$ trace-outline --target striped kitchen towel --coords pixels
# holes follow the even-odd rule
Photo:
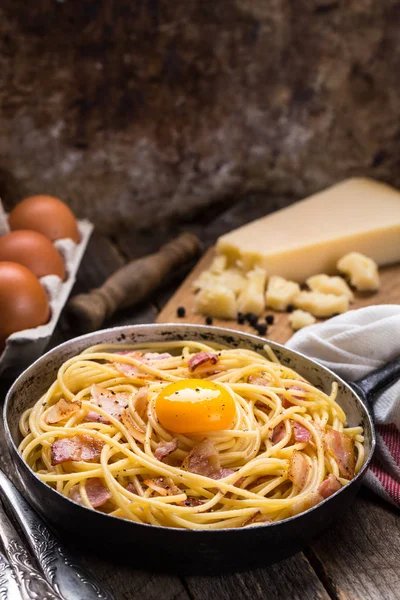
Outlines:
[[[316,360],[336,373],[348,382],[357,381],[392,360],[400,356],[400,305],[379,305],[350,311],[319,324],[306,327],[298,332],[288,341],[287,346]],[[383,498],[395,506],[400,507],[400,381],[397,381],[378,395],[372,407],[377,433],[377,449],[363,483]]]

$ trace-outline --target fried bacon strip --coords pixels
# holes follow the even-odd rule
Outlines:
[[[178,445],[178,439],[174,438],[170,441],[165,441],[163,440],[159,442],[155,451],[154,455],[157,460],[161,461],[177,449]]]
[[[213,353],[207,352],[200,352],[191,356],[188,362],[188,367],[191,372],[195,371],[198,367],[206,363],[210,363],[212,365],[216,364],[219,360],[217,355]]]
[[[221,468],[219,455],[214,445],[210,440],[206,438],[200,443],[193,448],[185,458],[181,466],[184,469],[193,473],[214,479],[221,479],[233,473],[234,470],[225,468]]]
[[[103,505],[112,497],[110,492],[108,488],[104,485],[103,481],[99,478],[91,478],[86,481],[85,485],[86,491],[90,503],[95,509]],[[82,500],[79,489],[79,485],[74,485],[71,489],[70,495],[71,499],[78,503],[82,504]]]
[[[54,404],[48,412],[45,419],[46,423],[51,424],[57,423],[62,420],[68,419],[71,415],[79,411],[81,406],[81,402],[73,402],[62,398],[55,404]]]
[[[124,392],[115,392],[95,384],[90,387],[91,395],[91,401],[95,404],[100,407],[111,416],[119,420],[121,419],[122,413],[128,404],[129,398],[129,394]],[[83,421],[98,422],[108,424],[110,421],[95,411],[89,411]]]
[[[170,496],[180,494],[182,493],[180,489],[176,486],[172,478],[168,477],[157,477],[159,478],[148,479],[144,480],[144,484],[154,491],[163,496]]]
[[[303,453],[298,451],[294,451],[290,458],[289,463],[288,477],[299,489],[303,488],[306,482],[309,469],[309,465]]]
[[[104,442],[92,436],[86,434],[82,434],[71,437],[67,437],[56,440],[51,447],[52,466],[66,462],[75,461],[86,461],[91,462],[95,461],[99,458]]]
[[[323,481],[316,491],[310,493],[305,498],[298,501],[291,507],[291,514],[296,515],[312,508],[320,503],[325,499],[329,497],[342,488],[342,484],[340,482],[333,474],[329,474],[327,478]]]
[[[343,477],[350,479],[354,478],[356,461],[354,446],[354,441],[344,433],[331,429],[324,435],[324,445],[329,454],[335,459],[338,464],[339,470]]]
[[[295,437],[296,442],[310,442],[312,437],[310,431],[304,426],[298,422],[296,421],[292,421],[293,427],[294,439]]]
[[[273,522],[269,518],[262,514],[260,510],[257,510],[253,515],[244,521],[241,525],[241,527],[245,527],[253,525],[259,523],[264,523]]]

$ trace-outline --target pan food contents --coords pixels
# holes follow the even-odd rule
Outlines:
[[[192,341],[178,341],[143,345],[97,345],[66,361],[60,368],[56,379],[36,404],[22,415],[19,426],[23,437],[19,449],[24,459],[42,480],[70,499],[87,507],[140,523],[188,529],[211,529],[234,528],[279,521],[313,507],[346,485],[364,464],[362,427],[347,427],[345,413],[336,401],[337,385],[333,384],[329,395],[316,388],[295,372],[279,362],[267,345],[264,354],[241,348],[231,348]]]
[[[9,226],[12,231],[23,229],[33,230],[41,233],[53,242],[59,239],[66,238],[72,239],[75,243],[79,242],[79,234],[77,222],[72,212],[67,205],[57,198],[46,195],[37,195],[26,198],[16,206],[11,212],[9,218]]]
[[[5,261],[0,263],[0,345],[10,335],[15,332],[45,324],[48,321],[50,312],[48,299],[45,291],[34,274],[24,266],[11,262]]]
[[[0,261],[11,261],[25,266],[29,269],[39,278],[44,276],[53,274],[64,280],[65,276],[65,269],[63,259],[53,244],[43,235],[35,231],[25,230],[18,230],[0,237]]]
[[[375,291],[379,289],[380,284],[377,264],[370,258],[358,252],[351,252],[338,261],[337,267],[339,271],[345,273],[349,278],[352,285],[359,291]]]
[[[301,283],[311,276],[320,273],[335,274],[337,261],[348,252],[356,251],[370,256],[379,266],[400,261],[400,192],[382,183],[366,178],[353,178],[342,182],[310,197],[241,227],[220,237],[217,243],[217,252],[227,257],[228,266],[239,260],[246,270],[257,265],[265,269],[269,276],[276,275]]]

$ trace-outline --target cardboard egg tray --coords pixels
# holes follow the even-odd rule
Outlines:
[[[0,376],[14,376],[20,373],[43,353],[53,333],[61,312],[67,300],[76,279],[76,275],[93,228],[93,224],[86,220],[77,221],[81,241],[77,244],[70,239],[58,239],[54,244],[64,259],[67,276],[64,282],[57,275],[49,275],[41,278],[40,282],[48,293],[51,314],[48,323],[34,328],[16,332],[7,338],[5,347],[0,356]],[[7,220],[0,203],[0,236],[8,232]]]

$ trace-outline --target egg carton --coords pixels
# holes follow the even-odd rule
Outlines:
[[[75,282],[77,272],[93,229],[93,224],[87,220],[77,221],[81,241],[77,244],[70,239],[58,239],[54,244],[64,259],[67,277],[63,282],[57,275],[48,275],[39,279],[48,294],[51,313],[50,320],[44,325],[16,332],[7,338],[4,350],[0,356],[0,375],[14,376],[20,373],[43,353],[54,331],[60,315]],[[0,209],[0,236],[8,232],[7,222]]]

